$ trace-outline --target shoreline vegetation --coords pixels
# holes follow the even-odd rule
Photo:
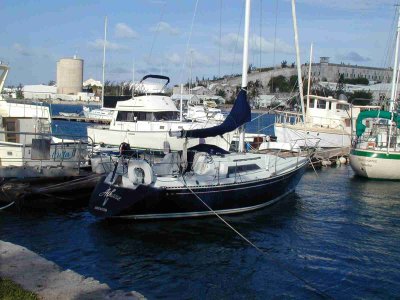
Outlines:
[[[9,279],[0,277],[0,299],[7,300],[14,300],[18,299],[31,300],[39,300],[40,298],[34,293],[26,290],[21,287],[20,285]]]

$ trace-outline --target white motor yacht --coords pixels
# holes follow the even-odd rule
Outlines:
[[[136,149],[169,150],[174,151],[182,149],[184,140],[169,136],[170,131],[190,130],[210,127],[222,122],[210,120],[207,122],[197,122],[184,120],[182,113],[176,106],[169,96],[165,93],[165,89],[169,81],[169,77],[158,75],[147,75],[141,80],[142,88],[142,92],[129,100],[118,102],[114,110],[112,120],[109,126],[98,126],[88,127],[87,132],[89,137],[96,144],[114,145],[117,146],[124,142],[130,144],[130,147]],[[238,135],[233,131],[224,134],[220,136],[189,140],[188,148],[194,146],[200,143],[205,143],[217,146],[228,151],[238,141]],[[149,78],[163,80],[167,82],[157,90],[153,84],[151,90],[146,89],[145,80]],[[249,137],[245,140],[250,143],[260,135],[252,135],[250,139]]]
[[[305,123],[302,119],[302,114],[293,112],[277,112],[274,125],[275,134],[277,138],[278,142],[289,143],[301,139],[299,146],[305,146],[305,142],[310,146],[315,146],[318,142],[318,146],[322,148],[342,148],[351,146],[351,140],[352,124],[354,124],[360,111],[361,106],[353,106],[351,114],[350,105],[346,100],[341,100],[330,97],[326,97],[310,95],[310,99],[306,104]]]

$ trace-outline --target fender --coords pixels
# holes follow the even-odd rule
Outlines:
[[[137,171],[134,170],[136,169],[140,169],[142,170],[144,175],[143,182],[139,184],[149,185],[153,183],[154,182],[154,178],[153,171],[149,163],[144,160],[131,160],[128,165],[128,174],[127,174],[130,181],[135,184],[138,184],[139,179],[137,175]]]

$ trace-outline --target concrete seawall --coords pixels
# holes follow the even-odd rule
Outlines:
[[[74,299],[146,299],[142,295],[136,292],[113,291],[108,285],[100,282],[92,278],[86,278],[70,270],[63,270],[53,262],[49,261],[24,247],[0,240],[0,277],[10,279],[19,284],[25,289],[35,293],[42,299],[57,299],[61,300]]]

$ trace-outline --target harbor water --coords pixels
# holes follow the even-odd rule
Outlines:
[[[257,299],[280,298],[320,299],[321,294],[337,299],[379,299],[398,298],[400,294],[400,232],[399,228],[400,208],[399,183],[367,180],[355,177],[349,166],[318,169],[318,176],[312,169],[306,173],[294,193],[274,206],[253,212],[224,218],[242,234],[264,252],[260,253],[215,217],[193,219],[149,222],[113,222],[96,220],[85,208],[71,211],[0,212],[0,238],[26,247],[65,268],[108,284],[114,289],[136,290],[149,299]],[[84,131],[85,124],[59,121],[55,125],[63,133]],[[268,126],[274,116],[266,116],[261,126]],[[259,124],[252,124],[253,128],[261,128]]]

